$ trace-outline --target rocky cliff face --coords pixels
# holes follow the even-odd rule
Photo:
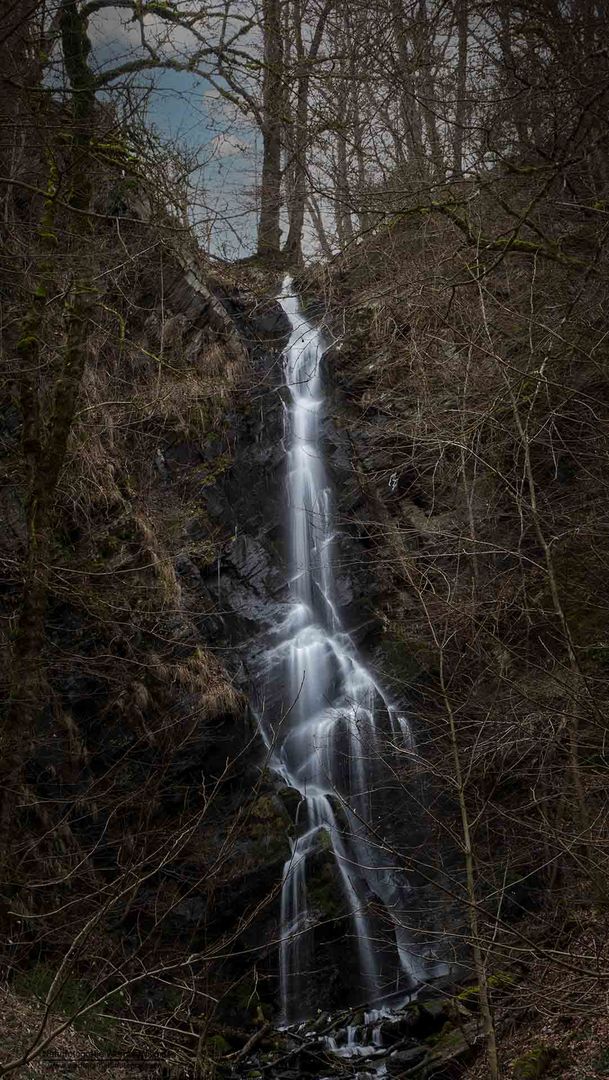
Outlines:
[[[27,770],[32,802],[20,875],[30,881],[40,865],[70,874],[70,907],[64,908],[61,882],[31,896],[31,911],[47,929],[41,940],[26,926],[17,933],[26,969],[49,971],[88,917],[91,893],[107,896],[107,906],[93,924],[99,945],[95,962],[85,973],[78,959],[68,977],[103,994],[124,984],[135,1017],[179,1015],[185,1033],[248,1026],[257,1017],[277,1017],[279,901],[282,870],[298,823],[299,796],[272,775],[257,720],[281,715],[283,688],[266,677],[264,656],[287,603],[284,426],[285,401],[278,358],[288,330],[269,283],[236,276],[215,277],[198,259],[165,252],[161,262],[129,267],[105,297],[106,320],[93,342],[79,423],[62,486],[53,554],[55,563],[48,627],[49,706]],[[416,702],[420,672],[400,638],[387,632],[387,611],[397,595],[391,572],[379,559],[374,523],[380,496],[366,475],[375,451],[348,399],[330,337],[325,362],[328,396],[323,447],[338,502],[336,589],[341,620],[383,682],[408,709]],[[454,902],[441,887],[454,862],[451,844],[436,837],[420,805],[437,815],[453,813],[439,789],[422,783],[416,761],[406,759],[393,789],[387,792],[387,832],[412,883],[411,933],[428,940],[459,924]],[[311,983],[312,1008],[341,1008],[356,956],[351,923],[330,854],[322,850],[311,863],[308,886],[316,940],[317,976]],[[2,490],[10,527],[4,538],[9,560],[24,542],[19,476]],[[10,455],[18,450],[19,420],[8,405],[3,417]],[[9,616],[18,596],[17,582],[4,595]],[[434,845],[441,862],[417,857]],[[135,227],[126,239],[136,247],[142,242]],[[117,349],[114,322],[121,326]]]
[[[239,686],[247,694],[259,725],[272,731],[286,710],[285,689],[269,671],[266,655],[285,616],[288,601],[287,560],[286,464],[284,444],[285,399],[276,354],[260,358],[260,379],[252,399],[237,420],[234,461],[205,494],[208,512],[227,537],[215,563],[199,574],[200,584],[216,606],[205,632],[213,627],[214,642],[228,657]],[[410,713],[416,730],[416,678],[419,668],[401,642],[386,632],[386,604],[393,602],[391,574],[369,556],[376,551],[372,524],[379,497],[367,483],[360,459],[366,456],[365,435],[359,440],[348,422],[344,388],[337,376],[337,354],[328,335],[324,377],[328,389],[323,448],[337,502],[338,529],[334,542],[337,605],[341,622],[399,706]],[[427,942],[439,956],[450,933],[457,933],[462,920],[453,896],[443,883],[447,875],[458,873],[454,846],[433,823],[439,816],[449,820],[455,812],[441,787],[421,778],[416,762],[404,754],[398,775],[383,794],[386,811],[382,826],[387,842],[395,846],[396,869],[405,870],[413,893],[408,918],[413,941]],[[353,981],[351,966],[357,963],[353,930],[330,854],[321,852],[308,869],[308,896],[317,924],[315,932],[316,977],[311,980],[312,1008],[341,1008]],[[275,902],[266,921],[258,921],[252,929],[249,945],[275,939],[263,969],[268,981],[268,1004],[276,1008],[278,908]],[[264,777],[269,801],[279,812],[274,824],[286,838],[286,818],[291,835],[298,826],[298,793],[285,788],[267,769]],[[259,746],[257,762],[261,770],[266,764]],[[455,962],[456,951],[447,949],[446,961]],[[379,923],[379,940],[391,929]],[[370,909],[374,911],[376,897],[369,895]],[[259,879],[268,883],[261,865]],[[193,577],[193,567],[183,569]]]
[[[13,919],[13,959],[28,985],[42,985],[81,932],[84,945],[95,937],[95,958],[85,964],[81,947],[66,970],[66,981],[95,996],[120,991],[139,1022],[154,1009],[158,1019],[178,1011],[187,1042],[218,1008],[226,1021],[244,1025],[254,1018],[261,1002],[252,970],[266,948],[249,955],[246,944],[276,940],[276,893],[288,847],[289,816],[263,773],[263,751],[249,710],[246,662],[232,663],[233,645],[263,626],[278,570],[259,562],[267,512],[261,494],[270,480],[266,463],[278,454],[273,438],[262,439],[260,417],[280,416],[265,406],[276,394],[270,377],[284,331],[277,308],[264,299],[264,287],[212,274],[204,263],[157,246],[156,256],[126,262],[103,298],[57,508],[45,660],[48,703],[29,756]],[[1,500],[7,525],[2,538],[3,558],[18,567],[24,549],[24,478],[20,471],[20,418],[9,396],[3,403],[2,421],[6,450]],[[20,581],[7,580],[1,601],[8,626],[19,601]],[[140,250],[144,227],[124,226],[122,242]],[[3,675],[7,676],[11,642],[4,640]],[[244,517],[250,532],[238,534]]]

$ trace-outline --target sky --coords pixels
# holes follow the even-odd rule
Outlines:
[[[238,113],[206,79],[189,73],[167,70],[139,74],[132,79],[135,87],[148,89],[147,116],[163,140],[176,141],[191,154],[196,155],[198,166],[192,175],[192,214],[198,225],[200,240],[213,254],[232,259],[251,254],[255,246],[256,208],[255,181],[259,142],[254,126]],[[109,8],[92,15],[89,28],[92,45],[92,64],[101,71],[145,55],[141,42],[140,25],[119,8]],[[187,59],[197,42],[187,29],[172,27],[168,35],[166,22],[155,16],[145,16],[145,37],[162,56],[182,61]],[[251,31],[238,42],[240,48],[257,49]],[[210,38],[214,33],[213,23],[209,28]]]

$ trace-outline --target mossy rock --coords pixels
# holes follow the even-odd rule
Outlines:
[[[223,1035],[219,1034],[215,1034],[206,1039],[205,1044],[205,1048],[210,1057],[216,1061],[224,1057],[231,1052],[231,1046]]]
[[[247,835],[254,845],[256,853],[261,859],[266,860],[289,856],[289,834],[291,830],[291,823],[281,801],[271,795],[261,795],[254,803],[252,807],[247,831]]]
[[[459,1003],[471,1009],[477,1009],[479,1006],[479,1002],[480,990],[479,985],[473,985],[465,989],[458,994],[456,1000]]]
[[[468,1009],[473,1011],[479,1008],[480,988],[478,984],[467,987],[458,994],[455,1000],[458,1009],[460,1005]],[[488,976],[487,983],[490,990],[500,991],[509,989],[515,984],[515,977],[507,972],[499,971]]]
[[[446,1024],[437,1038],[434,1043],[434,1050],[438,1053],[442,1053],[460,1050],[464,1044],[464,1037],[461,1031],[449,1024]]]
[[[510,988],[515,984],[516,980],[514,975],[508,972],[498,971],[490,975],[487,981],[490,988],[493,989],[506,990]]]
[[[303,802],[303,797],[297,789],[287,786],[280,788],[277,793],[278,797],[290,819],[293,823],[296,822],[299,808]]]
[[[320,852],[328,853],[332,853],[333,851],[332,839],[328,830],[324,828],[319,831],[317,838],[317,845]]]
[[[343,892],[333,865],[323,864],[314,868],[307,882],[307,892],[310,906],[316,909],[317,913],[323,920],[341,918],[345,916],[347,912]]]
[[[557,1051],[554,1047],[539,1046],[532,1049],[513,1062],[512,1069],[515,1080],[536,1080],[546,1075],[557,1059]]]
[[[454,1076],[456,1063],[462,1061],[472,1054],[472,1047],[476,1038],[478,1025],[475,1021],[458,1028],[447,1024],[429,1049],[423,1061],[406,1074],[414,1080],[430,1080],[434,1077]]]
[[[450,1023],[452,999],[446,997],[440,997],[422,1001],[418,1003],[419,1017],[419,1028],[436,1029],[443,1030],[446,1024]]]
[[[316,848],[309,856],[307,862],[307,876],[306,881],[308,905],[311,912],[320,923],[343,918],[349,913],[344,894],[344,887],[337,866],[329,834],[326,829],[320,829],[316,837]]]

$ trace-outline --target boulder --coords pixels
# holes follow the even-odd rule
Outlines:
[[[386,1060],[387,1073],[392,1076],[396,1076],[401,1075],[409,1069],[417,1065],[425,1058],[428,1053],[427,1049],[421,1046],[414,1046],[408,1049],[403,1049],[397,1050],[388,1056]]]

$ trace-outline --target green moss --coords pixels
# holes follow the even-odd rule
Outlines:
[[[488,976],[487,981],[488,987],[492,990],[506,990],[515,984],[515,977],[508,972],[498,971]],[[477,984],[466,988],[457,995],[456,1002],[469,1007],[477,1007],[479,1002],[480,988]]]
[[[464,1043],[464,1037],[461,1031],[447,1024],[433,1042],[434,1050],[438,1052],[456,1050]]]
[[[148,12],[162,14],[175,11],[174,7],[163,0],[152,0],[145,6]]]
[[[217,1060],[225,1056],[231,1052],[231,1047],[225,1037],[220,1034],[214,1034],[207,1039],[205,1043],[206,1050],[213,1059]]]
[[[93,146],[95,149],[119,154],[128,153],[127,148],[125,144],[120,142],[108,142],[94,141]]]
[[[346,913],[342,890],[337,880],[332,859],[332,863],[326,861],[320,868],[313,868],[307,881],[307,893],[310,906],[316,910],[322,920],[343,918]]]
[[[512,1067],[515,1080],[537,1080],[545,1075],[556,1060],[557,1051],[553,1047],[539,1046],[532,1049],[513,1062]]]
[[[278,792],[278,797],[286,811],[292,821],[295,821],[298,814],[299,808],[302,802],[302,795],[295,789],[287,786],[282,788]]]
[[[478,1004],[480,989],[478,984],[467,988],[458,994],[456,1000],[466,1005]]]
[[[16,346],[17,352],[22,353],[27,352],[31,347],[37,343],[38,339],[36,335],[31,334],[29,335],[25,335],[19,339]]]
[[[232,457],[229,453],[218,454],[213,463],[213,468],[207,468],[203,481],[202,486],[207,487],[214,485],[232,465]],[[199,430],[199,422],[202,418],[205,427],[211,418],[205,417],[205,410],[201,409],[201,416],[194,415],[193,428],[194,432]]]
[[[487,980],[488,984],[491,989],[507,989],[514,985],[515,981],[515,976],[508,972],[499,971],[490,975]]]
[[[271,795],[263,795],[258,798],[253,805],[249,823],[249,835],[258,850],[261,857],[273,858],[288,854],[288,840],[291,824],[282,806]]]

